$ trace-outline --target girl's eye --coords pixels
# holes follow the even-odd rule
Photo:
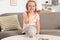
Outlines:
[[[34,7],[36,6],[29,5],[29,7]]]
[[[35,7],[34,5],[33,7]]]
[[[31,5],[28,6],[31,7]]]

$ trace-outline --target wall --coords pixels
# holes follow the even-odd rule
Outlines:
[[[58,6],[52,6],[52,12],[60,12],[60,5],[56,5]]]
[[[17,0],[17,6],[11,6],[10,4],[10,0],[0,0],[0,14],[7,13],[11,13],[16,12],[14,13],[18,12],[22,12],[26,11],[25,6],[25,5],[28,0]],[[41,0],[35,0],[37,3],[37,7],[38,5],[37,9],[40,10],[42,9]]]
[[[42,4],[45,4],[45,1],[46,1],[50,2],[47,4],[53,4],[51,2],[53,1],[51,0],[41,0]]]
[[[14,13],[21,12],[25,12],[26,10],[25,6],[27,1],[29,0],[17,0],[17,5],[15,6],[11,6],[10,4],[10,0],[0,0],[0,15],[4,13],[12,13],[16,12]],[[35,0],[37,3],[37,10],[41,10],[42,8],[42,4],[46,4],[45,3],[46,0]],[[60,10],[60,9],[59,9],[60,7],[59,8],[57,7],[53,6],[52,8],[52,12],[56,12],[54,11],[59,10]],[[49,0],[48,0],[49,4],[53,4],[51,2],[53,1]]]
[[[24,0],[17,0],[17,6],[11,6],[10,4],[10,0],[0,0],[0,14],[4,13],[8,13],[11,12],[9,13],[14,12],[22,12],[26,10],[25,7],[25,3],[28,1]]]

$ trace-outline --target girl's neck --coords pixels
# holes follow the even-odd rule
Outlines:
[[[36,13],[32,12],[29,12],[29,14],[34,15]]]

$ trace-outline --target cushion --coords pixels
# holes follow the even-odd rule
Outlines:
[[[4,31],[15,29],[21,29],[20,24],[19,26],[18,16],[16,15],[8,15],[10,16],[6,16],[0,17],[1,29]]]

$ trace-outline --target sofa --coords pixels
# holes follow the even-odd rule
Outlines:
[[[40,34],[44,34],[51,35],[60,36],[60,12],[54,12],[46,13],[42,13],[38,12],[38,13],[40,16]],[[25,35],[21,33],[23,31],[19,30],[14,30],[6,31],[2,32],[1,29],[1,25],[0,28],[0,39],[10,36],[17,35]],[[23,13],[5,13],[1,15],[0,16],[0,17],[5,16],[14,15],[18,15],[18,19],[19,23],[21,26],[22,28],[23,24],[23,15],[22,17]]]

